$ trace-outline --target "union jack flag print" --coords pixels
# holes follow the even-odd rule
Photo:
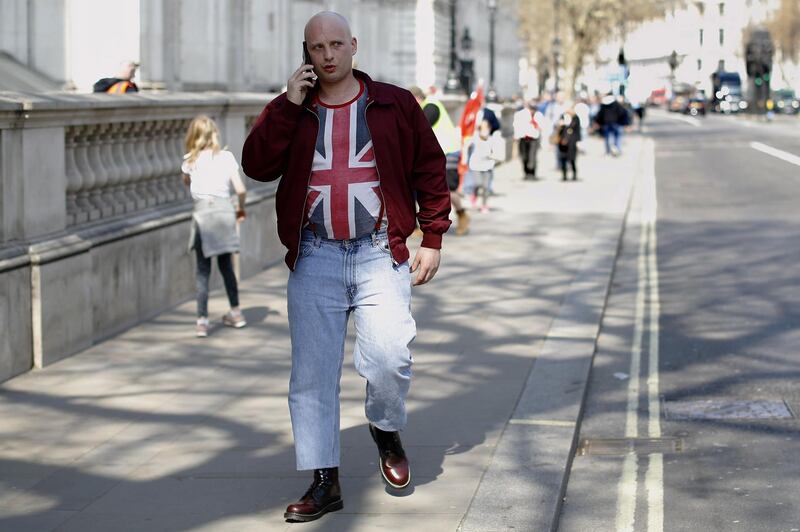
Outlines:
[[[382,204],[373,146],[365,119],[366,95],[365,90],[355,101],[334,108],[318,104],[317,111],[320,122],[306,207],[307,218],[321,238],[348,239],[360,237],[373,231],[382,217]]]

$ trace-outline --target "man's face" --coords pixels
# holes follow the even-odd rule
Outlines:
[[[352,58],[355,54],[357,49],[357,40],[349,34],[348,28],[333,18],[323,18],[314,22],[307,28],[306,39],[307,46],[315,72],[322,82],[335,83],[347,77],[352,70]]]

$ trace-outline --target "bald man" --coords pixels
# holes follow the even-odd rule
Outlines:
[[[298,470],[313,470],[314,480],[302,499],[288,507],[284,516],[290,521],[310,521],[343,507],[338,478],[340,457],[339,390],[348,318],[353,315],[356,337],[354,355],[355,368],[366,381],[366,414],[369,431],[378,448],[382,478],[393,489],[407,489],[411,479],[409,462],[398,434],[406,425],[405,399],[410,385],[412,357],[409,347],[417,332],[410,310],[411,289],[428,283],[438,271],[442,236],[449,228],[450,199],[445,177],[445,157],[420,106],[407,90],[374,80],[351,66],[358,44],[345,18],[335,12],[321,12],[311,18],[306,25],[304,45],[308,60],[289,77],[286,91],[266,106],[245,142],[242,158],[244,173],[260,182],[280,179],[276,199],[279,238],[288,250],[285,259],[290,271],[287,294],[292,353],[289,401]],[[423,240],[412,261],[406,243],[418,220]]]

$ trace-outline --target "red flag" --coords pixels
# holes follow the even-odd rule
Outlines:
[[[474,134],[475,122],[478,113],[482,108],[484,104],[484,96],[483,85],[479,84],[476,89],[472,94],[470,98],[466,103],[462,115],[460,123],[462,142],[464,138],[469,138]]]
[[[458,168],[459,178],[459,189],[461,189],[463,182],[463,177],[467,170],[467,166],[466,155],[464,151],[464,147],[466,140],[471,138],[474,133],[476,124],[475,123],[478,114],[484,105],[484,96],[483,85],[480,81],[475,90],[465,105],[460,122],[461,136],[461,144],[462,156],[459,162]]]

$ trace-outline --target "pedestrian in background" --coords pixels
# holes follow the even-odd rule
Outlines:
[[[138,62],[134,61],[126,61],[120,64],[120,69],[116,77],[104,78],[97,81],[93,86],[93,92],[97,93],[122,94],[132,92],[138,92],[138,87],[133,81],[136,71],[140,66]]]
[[[514,138],[518,140],[518,149],[522,163],[524,180],[536,180],[537,157],[540,144],[542,115],[536,108],[536,102],[532,100],[527,104],[523,101],[520,109],[516,111],[513,120],[513,124]]]
[[[233,269],[232,254],[239,251],[240,243],[237,225],[245,216],[245,187],[239,174],[239,166],[233,154],[220,146],[218,128],[211,118],[201,115],[192,120],[188,128],[185,139],[186,153],[181,167],[184,184],[189,185],[194,205],[189,249],[195,251],[196,261],[197,314],[196,333],[197,337],[207,337],[209,328],[208,309],[208,292],[212,258],[216,256],[219,269],[223,279],[231,310],[221,318],[224,325],[239,328],[246,326],[246,321],[239,308],[238,283]],[[231,199],[235,193],[236,206]]]
[[[580,123],[574,109],[568,109],[562,116],[559,121],[554,134],[557,150],[559,157],[559,165],[562,175],[562,181],[567,181],[567,166],[570,165],[572,172],[572,181],[577,180],[577,173],[576,162],[578,151],[577,147],[578,143],[581,139],[581,132]]]
[[[468,154],[468,164],[470,177],[469,182],[470,191],[465,191],[470,195],[473,206],[478,204],[478,192],[480,191],[481,202],[480,213],[489,213],[488,200],[491,191],[490,186],[492,180],[495,163],[503,160],[503,156],[499,151],[501,147],[497,140],[499,132],[492,136],[490,121],[482,120],[475,135],[467,147]],[[503,137],[499,137],[501,142]]]
[[[339,391],[348,319],[353,316],[356,334],[354,360],[357,371],[367,381],[365,409],[369,432],[377,445],[380,473],[390,489],[405,490],[411,483],[411,468],[399,435],[407,424],[406,399],[410,384],[412,359],[409,347],[417,332],[411,312],[411,285],[421,286],[433,279],[439,267],[442,236],[449,228],[450,198],[445,177],[445,157],[423,111],[410,92],[390,84],[372,81],[368,75],[352,68],[358,44],[345,17],[335,12],[322,12],[311,17],[305,28],[306,61],[287,80],[287,91],[268,103],[245,141],[242,160],[246,175],[260,181],[280,180],[276,198],[278,235],[287,250],[286,263],[291,271],[287,286],[288,314],[292,351],[289,403],[294,438],[297,470],[313,470],[313,481],[303,497],[287,507],[284,516],[288,521],[312,521],[343,507],[339,477],[341,453]],[[406,243],[417,219],[423,238],[412,262]]]
[[[605,146],[605,151],[607,155],[619,156],[621,153],[621,137],[622,133],[621,129],[628,121],[628,111],[618,102],[613,93],[610,92],[602,99],[600,107],[595,118],[595,122],[601,131],[604,138]]]
[[[645,116],[646,112],[646,108],[647,102],[642,100],[638,100],[632,103],[632,110],[636,117],[637,125],[637,130],[641,133],[643,130],[643,123]]]
[[[457,218],[456,235],[464,235],[468,230],[470,218],[466,211],[459,188],[460,181],[458,171],[458,164],[460,157],[460,145],[459,132],[455,127],[444,105],[432,94],[425,95],[421,88],[417,86],[412,86],[408,88],[420,105],[446,157],[446,175],[448,187],[450,191],[451,204],[455,211]]]
[[[574,106],[574,111],[580,123],[580,132],[581,138],[579,146],[583,146],[583,141],[589,138],[589,130],[591,126],[591,112],[590,107],[587,101],[588,99],[587,95],[584,91],[579,97]],[[585,151],[579,148],[579,150],[582,154]]]

